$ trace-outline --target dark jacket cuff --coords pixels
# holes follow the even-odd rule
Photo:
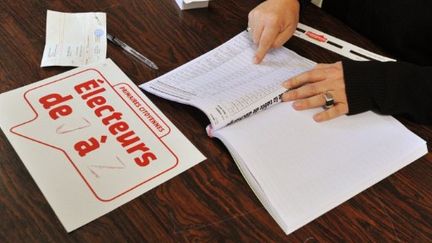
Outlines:
[[[364,62],[348,60],[342,61],[344,74],[345,86],[349,110],[348,115],[352,115],[360,113],[369,110],[373,110],[375,107],[373,98],[373,94],[380,93],[384,93],[382,85],[386,83],[378,81],[384,79],[384,72],[378,68],[370,62]]]

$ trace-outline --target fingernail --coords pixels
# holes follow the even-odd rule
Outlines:
[[[321,122],[322,121],[322,117],[318,114],[317,114],[313,116],[313,119],[317,122]]]
[[[301,108],[301,104],[297,102],[295,102],[292,104],[293,108],[297,110]]]
[[[259,63],[259,59],[256,55],[253,60],[254,65],[255,64],[258,64]]]
[[[282,84],[282,86],[288,89],[289,87],[290,89],[290,80],[286,80],[288,81],[284,81]]]

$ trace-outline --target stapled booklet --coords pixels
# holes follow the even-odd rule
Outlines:
[[[256,49],[247,32],[242,32],[222,45],[162,76],[141,85],[142,89],[166,99],[196,107],[206,114],[211,124],[207,128],[208,134],[221,140],[228,149],[241,172],[263,205],[287,235],[388,176],[427,153],[426,142],[410,131],[391,116],[382,116],[369,111],[358,115],[341,117],[324,123],[317,123],[311,118],[318,110],[295,111],[289,103],[281,103],[281,94],[286,90],[281,87],[282,82],[313,67],[315,63],[285,48],[273,49],[259,66],[251,63]]]

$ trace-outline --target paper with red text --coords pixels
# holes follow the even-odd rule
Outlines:
[[[68,232],[81,226],[116,208],[206,159],[160,111],[128,78],[110,59],[100,64],[79,68],[67,72],[0,95],[0,126]]]

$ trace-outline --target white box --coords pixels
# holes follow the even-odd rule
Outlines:
[[[210,0],[176,0],[176,2],[180,8],[180,9],[185,10],[199,8],[204,8],[208,7],[209,1]]]

